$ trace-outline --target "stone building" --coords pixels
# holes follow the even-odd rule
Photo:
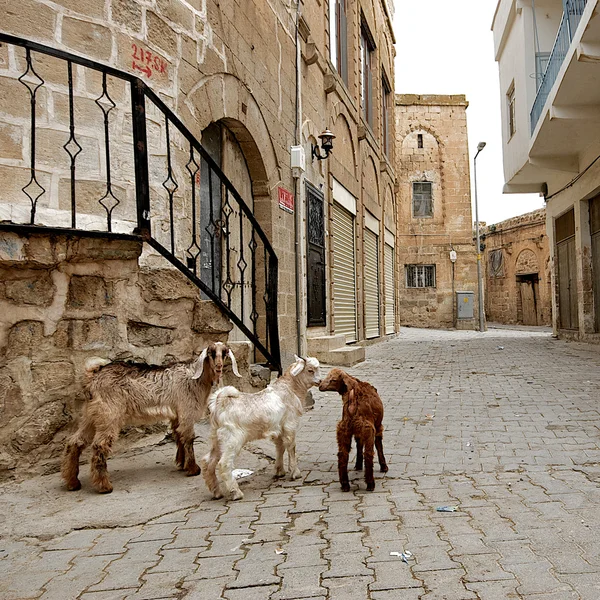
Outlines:
[[[269,362],[274,369],[308,350],[331,362],[350,364],[365,356],[359,343],[395,332],[397,325],[394,159],[392,0],[365,1],[110,0],[106,2],[27,0],[12,2],[0,2],[0,190],[1,267],[6,275],[0,288],[0,405],[5,414],[0,435],[14,461],[21,450],[16,434],[45,405],[69,420],[85,357],[95,354],[112,358],[137,358],[154,362],[190,358],[210,336],[252,345],[247,362]],[[147,270],[156,274],[149,292],[142,287],[142,302],[122,296]],[[206,303],[215,303],[234,327],[213,329],[210,318],[200,320],[196,313],[210,314]],[[32,376],[56,362],[72,383],[61,385]],[[95,240],[104,252],[79,254],[79,239]],[[163,289],[153,298],[154,287],[173,278],[183,295]],[[327,129],[334,133],[333,151],[326,159],[326,145],[319,136]],[[41,422],[39,439],[47,440],[60,425]],[[30,235],[46,249],[42,263],[30,248]],[[122,253],[121,242],[134,244],[136,257]],[[187,285],[191,281],[199,290],[191,297]]]
[[[498,63],[501,99],[505,193],[540,193],[546,200],[546,228],[549,244],[552,284],[552,322],[555,335],[600,344],[600,160],[600,144],[597,123],[597,79],[600,73],[600,55],[597,44],[600,35],[599,0],[548,0],[538,3],[513,0],[498,0],[492,25],[495,57]]]
[[[475,328],[477,321],[477,282],[475,249],[472,237],[472,224],[466,114],[467,102],[464,96],[430,95],[396,95],[396,159],[398,215],[397,228],[399,271],[398,299],[401,325],[424,327],[442,327]],[[460,295],[460,302],[467,301],[467,307],[457,305],[456,292],[468,292]]]
[[[552,308],[549,246],[546,231],[546,218],[545,209],[540,209],[484,228],[481,237],[484,246],[483,263],[485,286],[485,313],[488,321],[506,324],[541,325],[552,325]]]

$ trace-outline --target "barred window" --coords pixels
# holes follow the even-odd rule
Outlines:
[[[413,217],[433,217],[432,187],[432,182],[413,182],[413,196],[412,200],[413,210]]]
[[[406,288],[421,288],[434,287],[436,286],[435,277],[435,265],[405,265],[406,277]]]

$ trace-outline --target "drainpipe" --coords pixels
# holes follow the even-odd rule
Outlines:
[[[295,210],[294,215],[295,251],[296,324],[297,344],[297,354],[301,356],[305,355],[305,348],[306,326],[303,317],[304,294],[303,257],[304,239],[303,230],[304,203],[303,182],[304,178],[302,171],[293,172],[294,182]],[[296,106],[295,129],[295,146],[301,146],[302,107],[301,86],[302,82],[301,65],[301,49],[299,29],[299,22],[301,10],[300,4],[301,0],[297,0],[296,27],[295,37],[296,47]]]

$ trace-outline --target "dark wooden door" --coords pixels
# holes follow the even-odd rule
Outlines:
[[[324,326],[326,322],[325,264],[325,241],[324,198],[323,194],[313,186],[307,183],[306,188],[307,213],[307,326]]]

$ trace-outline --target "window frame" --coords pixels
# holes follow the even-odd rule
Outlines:
[[[392,146],[391,141],[391,132],[390,130],[391,120],[390,116],[391,112],[391,102],[392,94],[391,87],[388,82],[388,78],[382,68],[382,146],[384,153],[388,158],[391,157]]]
[[[429,181],[412,181],[411,184],[412,195],[411,200],[412,218],[433,218],[434,214],[433,195],[433,182]],[[415,186],[420,185],[422,186],[424,183],[429,185],[429,210],[428,214],[416,214],[415,209]],[[423,201],[422,197],[420,200]]]
[[[340,76],[348,88],[348,32],[347,9],[347,0],[329,0],[329,10],[330,60],[336,71]]]
[[[508,142],[515,134],[517,129],[516,120],[515,86],[513,81],[510,86],[506,94],[507,122]]]
[[[371,130],[374,130],[374,121],[373,98],[374,93],[373,86],[373,77],[376,47],[374,43],[373,38],[364,20],[361,21],[360,49],[361,79],[361,101],[362,115],[365,122],[370,126]]]
[[[436,264],[405,264],[405,287],[408,289],[436,289]],[[410,285],[412,283],[415,285]]]

